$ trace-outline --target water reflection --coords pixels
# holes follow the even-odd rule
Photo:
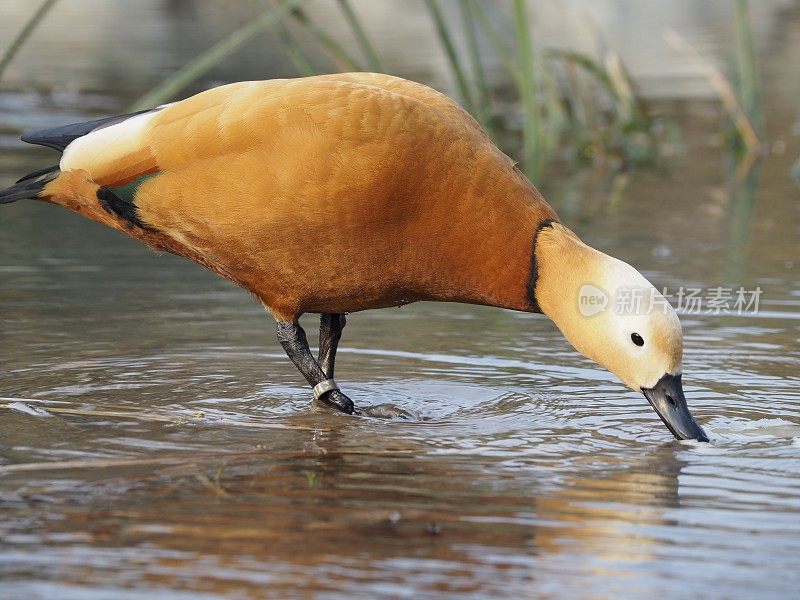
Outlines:
[[[157,84],[166,73],[173,71],[251,18],[254,13],[248,2],[219,4],[192,1],[140,0],[135,6],[98,0],[74,0],[60,3],[4,77],[4,86],[11,88],[58,90],[62,107],[78,91],[96,93],[111,88],[132,100]],[[667,26],[680,31],[707,58],[721,66],[728,61],[732,7],[728,0],[685,0],[656,4],[641,4],[571,0],[556,7],[547,1],[535,0],[529,10],[534,29],[534,40],[543,47],[568,48],[592,54],[602,45],[614,46],[647,96],[711,96],[712,92],[703,71],[674,53],[660,38]],[[446,58],[423,5],[392,0],[377,3],[366,0],[350,0],[374,39],[379,40],[378,48],[387,70],[431,83],[455,93]],[[209,82],[291,76],[295,74],[276,36],[264,34],[210,74]],[[751,2],[756,40],[790,65],[796,44],[791,43],[798,25],[796,4],[781,0]],[[359,49],[335,1],[318,0],[310,4],[309,12],[353,55],[359,56]],[[4,0],[0,39],[11,39],[32,11],[27,0]],[[499,84],[502,70],[483,39],[489,83]],[[512,12],[506,1],[492,0],[489,13],[506,22]],[[441,2],[446,19],[457,20],[460,11],[455,1]],[[335,67],[318,55],[315,66],[327,71]],[[460,26],[452,28],[458,45],[462,45]],[[313,41],[300,36],[313,54],[317,49]],[[791,101],[792,93],[783,86],[778,91]],[[501,33],[514,36],[509,22]],[[72,60],[60,60],[67,52]]]
[[[4,575],[17,579],[35,574],[42,579],[32,550],[47,544],[51,565],[43,579],[67,584],[113,590],[132,584],[161,590],[180,582],[183,589],[216,594],[257,593],[266,584],[275,596],[298,589],[385,594],[400,590],[409,593],[533,594],[546,592],[554,580],[569,594],[579,594],[588,584],[615,586],[626,580],[628,597],[647,597],[654,587],[666,593],[680,591],[687,582],[672,578],[675,559],[697,547],[711,552],[719,538],[707,545],[705,537],[724,535],[736,524],[723,522],[691,534],[677,512],[709,492],[698,469],[685,479],[686,465],[698,461],[674,442],[569,470],[537,463],[513,472],[447,455],[427,453],[423,445],[406,444],[391,451],[353,447],[353,432],[347,424],[341,430],[309,434],[289,449],[198,455],[176,465],[96,469],[90,481],[76,486],[70,472],[53,472],[6,479],[4,490],[17,486],[15,494],[4,493],[5,527]],[[692,573],[693,589],[714,590],[714,574]],[[351,553],[352,539],[369,545],[369,554]],[[753,568],[746,559],[740,569]],[[37,534],[28,533],[35,522]]]
[[[352,431],[348,427],[310,434],[292,450],[227,453],[171,466],[96,470],[92,483],[75,488],[68,473],[55,472],[19,482],[15,498],[3,497],[12,524],[4,533],[14,551],[3,558],[24,557],[28,549],[46,543],[56,560],[44,579],[76,585],[124,587],[135,571],[137,580],[153,587],[168,586],[179,573],[185,589],[222,594],[248,590],[253,594],[267,581],[274,595],[293,588],[382,594],[401,589],[408,593],[527,593],[537,589],[539,577],[569,561],[571,574],[592,577],[604,574],[600,566],[634,572],[637,565],[652,562],[662,541],[647,534],[648,528],[671,525],[666,510],[679,506],[678,477],[683,466],[672,444],[650,451],[631,463],[582,468],[563,475],[555,488],[551,482],[559,471],[536,465],[522,478],[450,456],[427,453],[421,444],[388,450],[353,449]],[[6,575],[20,578],[33,567],[28,560],[4,562]],[[345,540],[361,540],[369,546],[369,554],[351,553]],[[40,519],[37,535],[24,534],[31,517]],[[93,555],[92,547],[104,547],[103,559]],[[94,569],[77,568],[88,560]],[[136,559],[124,548],[137,548]]]

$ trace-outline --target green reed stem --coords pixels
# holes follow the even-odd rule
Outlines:
[[[554,50],[550,50],[548,54],[563,61],[571,63],[579,66],[588,73],[602,85],[613,99],[616,99],[617,93],[614,83],[607,70],[591,57],[583,53],[574,51]]]
[[[548,155],[557,149],[561,135],[568,126],[568,119],[562,103],[561,91],[555,76],[551,69],[542,68],[542,86],[544,93],[545,118],[542,137],[542,144],[545,151]]]
[[[185,65],[171,76],[141,97],[128,108],[132,111],[146,109],[163,103],[173,98],[191,83],[237,51],[254,37],[292,9],[308,0],[288,0],[281,6],[261,15],[254,20],[241,27]]]
[[[506,70],[508,75],[517,87],[520,87],[519,73],[513,57],[506,47],[501,36],[495,29],[485,12],[484,7],[480,1],[470,0],[466,0],[470,5],[472,12],[477,19],[479,25],[482,31],[493,47],[494,51]]]
[[[459,95],[464,106],[470,113],[475,114],[475,107],[468,81],[452,39],[437,0],[424,0],[434,22],[438,37],[444,49],[459,91]]]
[[[523,105],[524,122],[523,127],[523,164],[526,174],[535,181],[539,179],[543,160],[541,144],[541,115],[537,104],[535,73],[535,60],[526,8],[526,0],[514,0],[513,4],[521,96]]]
[[[737,91],[741,108],[748,117],[758,133],[762,133],[763,119],[761,112],[758,83],[754,42],[749,11],[748,0],[735,0],[736,47]]]
[[[298,73],[302,76],[309,76],[316,75],[317,71],[310,61],[292,33],[284,24],[277,20],[268,25],[270,30],[278,36],[290,60]],[[250,0],[255,8],[263,13],[268,13],[273,9],[263,0]]]
[[[345,48],[310,17],[302,8],[298,7],[291,10],[291,17],[306,29],[326,51],[331,58],[336,62],[345,70],[350,71],[364,71],[363,66],[350,55]]]
[[[45,0],[33,14],[18,33],[4,52],[0,58],[0,80],[2,77],[3,73],[30,36],[37,28],[47,14],[53,7],[58,0]]]
[[[385,71],[381,61],[374,47],[366,33],[357,15],[352,8],[348,0],[338,0],[338,3],[358,43],[370,69],[375,72],[383,72]]]
[[[461,18],[467,45],[473,80],[477,90],[476,115],[477,119],[484,127],[488,126],[490,117],[490,95],[481,58],[474,12],[470,0],[460,0],[459,5],[461,13]]]

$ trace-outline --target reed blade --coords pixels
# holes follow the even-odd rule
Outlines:
[[[755,50],[749,10],[748,0],[735,0],[736,49],[736,74],[737,92],[739,103],[758,134],[763,134],[763,119],[758,84]]]
[[[460,0],[459,5],[461,13],[461,18],[467,45],[472,74],[477,96],[475,108],[476,117],[483,126],[490,129],[491,107],[491,96],[484,71],[479,44],[478,35],[472,3],[468,0]]]
[[[437,0],[425,0],[425,4],[433,20],[437,34],[446,54],[451,70],[456,82],[463,105],[470,113],[475,114],[475,106],[469,84],[458,54]]]
[[[269,30],[279,38],[289,58],[298,74],[302,76],[311,76],[319,74],[308,58],[297,40],[290,30],[280,20],[276,20],[268,26]],[[263,13],[269,13],[272,9],[265,0],[250,0],[255,9]]]
[[[543,162],[541,138],[541,115],[538,104],[535,74],[535,60],[525,0],[514,0],[513,5],[521,97],[523,106],[523,166],[526,173],[535,183],[539,179]]]
[[[329,57],[345,71],[364,71],[363,65],[352,56],[337,40],[327,33],[325,29],[315,22],[311,16],[301,7],[297,7],[291,10],[291,17],[311,34],[327,53]],[[282,0],[284,4],[287,0]]]
[[[0,80],[2,78],[3,73],[8,66],[51,9],[56,4],[57,0],[45,0],[33,14],[18,33],[4,52],[0,58]]]
[[[664,34],[665,40],[675,49],[686,56],[702,68],[740,134],[749,150],[754,152],[760,144],[760,138],[754,126],[740,104],[737,95],[728,79],[714,66],[703,59],[699,53],[683,38],[675,30],[669,29]]]
[[[348,23],[362,51],[370,69],[374,72],[385,72],[382,62],[379,57],[360,20],[350,4],[348,0],[338,0],[338,4]]]
[[[495,28],[485,11],[482,3],[475,0],[465,0],[470,6],[472,12],[476,18],[481,30],[489,41],[495,53],[506,71],[509,78],[519,90],[520,85],[518,68],[514,61],[514,58],[505,45],[501,35]]]
[[[162,104],[172,99],[193,82],[221,62],[233,54],[253,38],[290,11],[308,0],[288,0],[281,6],[261,15],[233,32],[181,68],[176,72],[141,97],[129,107],[129,111],[133,112]]]

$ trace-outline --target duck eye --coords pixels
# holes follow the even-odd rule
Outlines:
[[[644,345],[644,341],[642,337],[637,333],[632,333],[631,335],[631,339],[635,345],[640,346],[640,347]]]

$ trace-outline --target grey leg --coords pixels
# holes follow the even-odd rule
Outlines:
[[[326,403],[348,414],[352,414],[354,410],[353,402],[336,388],[332,380],[325,373],[313,356],[309,348],[305,332],[298,322],[277,322],[277,337],[288,356],[315,391],[315,396]]]
[[[318,360],[320,366],[330,380],[334,378],[334,366],[337,349],[346,320],[345,314],[329,313],[322,313],[320,317],[319,353]]]

